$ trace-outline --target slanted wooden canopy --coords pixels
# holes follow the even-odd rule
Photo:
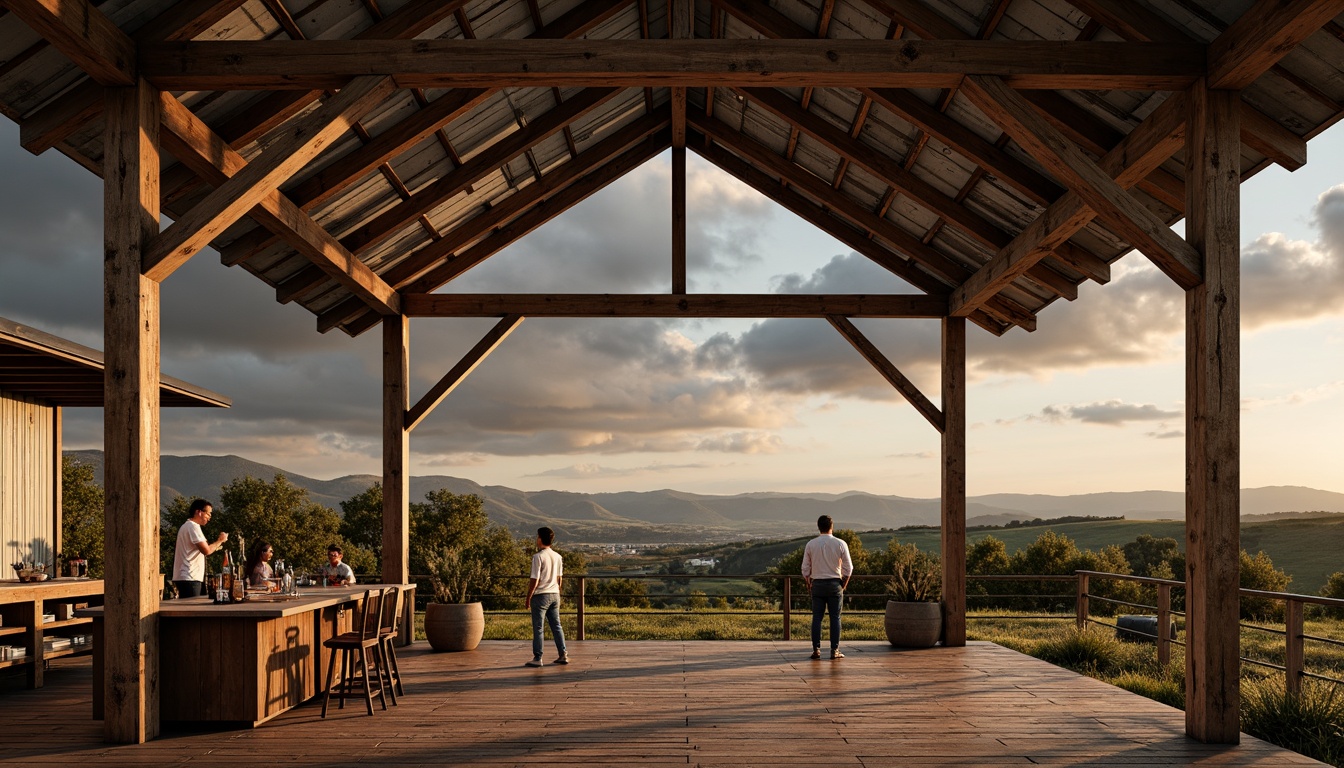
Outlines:
[[[208,244],[315,315],[319,329],[359,334],[381,323],[384,336],[384,581],[405,581],[408,431],[526,316],[824,316],[943,433],[945,642],[964,643],[965,319],[994,334],[1036,327],[1038,313],[1059,297],[1074,301],[1081,281],[1107,282],[1112,262],[1136,248],[1187,291],[1188,732],[1202,741],[1238,740],[1237,654],[1239,182],[1272,162],[1293,170],[1306,161],[1306,142],[1344,112],[1344,0],[351,0],[4,0],[10,13],[0,19],[0,109],[21,125],[21,142],[34,153],[57,147],[106,179],[107,356],[124,375],[108,381],[108,495],[110,551],[126,555],[109,573],[107,733],[116,741],[155,736],[156,595],[143,577],[157,510],[157,403],[159,282]],[[670,146],[673,190],[669,296],[427,296],[500,250]],[[918,296],[685,296],[685,153],[688,148],[910,283]],[[500,324],[415,405],[407,390],[409,316],[500,315]],[[942,407],[935,407],[848,322],[863,317],[943,318]],[[1166,226],[1185,216],[1184,240]],[[176,221],[160,233],[160,211]]]

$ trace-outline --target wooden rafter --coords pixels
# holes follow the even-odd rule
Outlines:
[[[1168,90],[1184,88],[1205,71],[1204,46],[1138,43],[932,40],[667,40],[654,44],[641,40],[491,40],[342,40],[207,42],[167,42],[140,46],[140,67],[145,77],[162,88],[176,90],[315,89],[340,87],[349,77],[376,73],[395,77],[401,87],[511,87],[567,85],[594,87],[641,87],[652,81],[669,86],[701,87],[723,85],[845,87],[953,87],[967,70],[1004,77],[1014,88]]]
[[[399,300],[393,289],[341,245],[319,225],[277,190],[265,195],[250,213],[265,226],[280,233],[325,274],[346,286],[358,299],[383,314],[396,314],[399,310]],[[160,99],[163,124],[163,141],[166,148],[205,179],[220,187],[248,166],[246,161],[175,98],[170,94],[162,94]]]
[[[694,0],[668,0],[668,16],[669,38],[673,40],[691,40],[694,36]],[[672,144],[674,150],[681,150],[685,148],[686,128],[687,88],[683,85],[673,85],[670,90],[670,96],[672,108]]]
[[[886,318],[940,318],[947,315],[947,298],[920,294],[903,295],[702,294],[677,295],[663,294],[467,294],[405,293],[403,297],[403,308],[408,317],[491,317],[521,315],[532,317],[621,317],[756,318],[776,317],[823,318],[830,316]]]
[[[1259,0],[1208,46],[1208,87],[1213,90],[1237,90],[1249,86],[1305,39],[1344,11],[1344,0]]]
[[[944,420],[942,412],[846,317],[835,315],[828,315],[826,319],[911,405],[936,429],[941,433],[944,429]]]
[[[5,0],[7,8],[83,70],[97,83],[104,86],[128,86],[137,83],[136,43],[88,0]]]
[[[504,317],[434,385],[410,408],[406,411],[404,428],[408,431],[413,430],[420,423],[522,323],[524,319],[523,315],[511,314]]]
[[[1030,265],[1088,224],[1096,215],[1077,194],[1070,191],[1050,206],[1006,247],[1002,249],[971,278],[954,292],[951,306],[953,315],[964,315],[1005,288]],[[1184,139],[1183,97],[1171,97],[1102,158],[1098,165],[1123,188],[1131,186],[1181,149]]]
[[[145,274],[161,281],[278,188],[281,184],[318,154],[363,115],[394,91],[392,79],[382,76],[369,76],[355,79],[336,96],[291,129],[284,140],[277,142],[235,174],[155,238],[144,258]]]
[[[1201,281],[1200,257],[1189,244],[1131,195],[1079,148],[1056,129],[1023,98],[997,78],[972,75],[966,78],[962,90],[975,105],[1009,133],[1040,162],[1056,176],[1066,181],[1071,191],[1104,220],[1110,228],[1147,256],[1186,290]]]

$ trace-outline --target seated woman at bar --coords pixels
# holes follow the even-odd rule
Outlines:
[[[272,579],[273,575],[270,561],[273,557],[273,548],[267,541],[259,540],[253,549],[246,562],[244,570],[249,586],[259,588],[263,587],[275,591],[275,585]]]

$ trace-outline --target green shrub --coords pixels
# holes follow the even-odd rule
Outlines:
[[[1289,694],[1279,680],[1266,680],[1242,685],[1242,729],[1251,735],[1333,765],[1344,765],[1344,694],[1334,685],[1307,684],[1299,694]]]
[[[1056,637],[1042,641],[1031,651],[1031,655],[1051,663],[1077,671],[1095,675],[1111,675],[1127,671],[1131,665],[1132,652],[1122,643],[1112,636],[1098,631],[1083,631],[1072,629]]]
[[[1157,670],[1124,672],[1105,681],[1118,687],[1178,709],[1184,709],[1185,702],[1184,672],[1173,667],[1168,671]]]

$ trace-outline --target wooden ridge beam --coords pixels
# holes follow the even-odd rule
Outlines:
[[[972,275],[971,271],[950,259],[891,221],[868,210],[845,196],[835,194],[830,185],[780,156],[768,148],[712,118],[703,118],[695,114],[693,121],[695,127],[720,144],[782,180],[828,209],[833,214],[848,221],[868,235],[890,244],[896,251],[905,255],[938,278],[938,290],[947,291],[947,285],[960,285]],[[1035,327],[1035,316],[1024,307],[1003,298],[987,310],[1000,315],[1005,320],[1031,330]],[[932,287],[926,283],[915,286],[932,293]]]
[[[1023,98],[997,78],[969,75],[961,89],[978,108],[1012,135],[1020,144],[1057,177],[1065,180],[1069,187],[1118,234],[1143,253],[1183,288],[1188,289],[1202,281],[1200,257],[1194,248],[1118,184],[1084,152],[1060,133]]]
[[[390,77],[369,76],[354,79],[338,94],[291,129],[285,138],[269,147],[156,237],[144,257],[144,274],[161,281],[275,190],[286,180],[324,150],[333,140],[346,131],[361,117],[392,93],[394,84]]]
[[[941,433],[945,427],[943,413],[845,316],[829,315],[827,319],[834,328],[936,429]]]
[[[531,121],[528,125],[481,150],[470,160],[436,181],[417,191],[408,199],[395,205],[346,235],[341,241],[353,252],[361,255],[422,214],[426,214],[445,201],[464,191],[533,146],[616,96],[620,91],[613,87],[586,90]]]
[[[701,156],[714,165],[878,265],[917,288],[935,296],[948,296],[950,288],[921,264],[889,249],[878,240],[872,238],[870,233],[799,192],[794,184],[788,186],[710,139],[693,145]],[[999,337],[1014,323],[983,308],[972,313],[969,319]],[[1022,311],[1024,327],[1034,331],[1034,316]],[[1000,296],[985,307],[1005,302]]]
[[[129,86],[137,83],[136,43],[103,13],[87,0],[6,0],[5,6],[101,86]]]
[[[954,87],[968,70],[1003,77],[1016,88],[1170,90],[1186,88],[1205,71],[1205,46],[1133,43],[976,40],[587,40],[332,40],[209,42],[168,42],[141,46],[139,63],[146,77],[161,88],[175,90],[319,89],[339,87],[350,77],[374,74],[393,76],[402,88],[550,86],[641,87],[651,84],[670,86]]]
[[[1344,12],[1344,0],[1260,0],[1208,45],[1208,86],[1210,90],[1238,90],[1248,87],[1304,40],[1334,18]]]
[[[457,258],[457,251],[503,226],[529,209],[577,182],[586,181],[591,174],[602,180],[608,174],[640,163],[665,148],[659,141],[650,141],[650,137],[666,126],[667,118],[661,113],[642,118],[594,144],[577,157],[555,169],[474,217],[460,224],[385,271],[382,277],[397,290],[404,288],[424,272],[438,265],[445,267]],[[318,315],[318,329],[324,333],[363,311],[364,304],[352,298]],[[287,287],[291,280],[305,281],[310,287],[302,290],[301,295],[327,279],[319,272],[315,276],[307,270],[281,285]],[[628,150],[630,157],[619,157]]]
[[[694,38],[694,0],[668,0],[669,26],[669,38],[673,40],[688,40]],[[672,109],[672,146],[674,150],[684,150],[686,138],[686,122],[687,90],[686,86],[673,86],[670,90]]]
[[[470,350],[412,407],[407,410],[404,422],[404,430],[411,431],[421,422],[523,322],[524,316],[516,314],[511,314],[504,317]]]
[[[964,315],[994,296],[1027,268],[1089,223],[1096,215],[1072,190],[1052,205],[953,293],[951,304],[953,315]],[[1178,95],[1170,98],[1101,159],[1098,165],[1123,188],[1131,187],[1181,149],[1184,143],[1185,99]]]
[[[829,295],[772,294],[450,294],[403,293],[403,309],[408,317],[490,317],[516,315],[543,317],[770,318],[825,318],[829,316],[891,318],[940,318],[947,315],[947,298],[920,294],[892,295],[833,294]]]
[[[327,275],[349,288],[357,297],[380,313],[389,315],[399,313],[399,299],[395,291],[320,226],[278,191],[271,191],[249,212],[265,226],[280,233]],[[169,93],[160,97],[163,126],[162,140],[168,150],[203,178],[219,187],[247,167],[246,161],[221,138],[211,132],[208,126]]]

